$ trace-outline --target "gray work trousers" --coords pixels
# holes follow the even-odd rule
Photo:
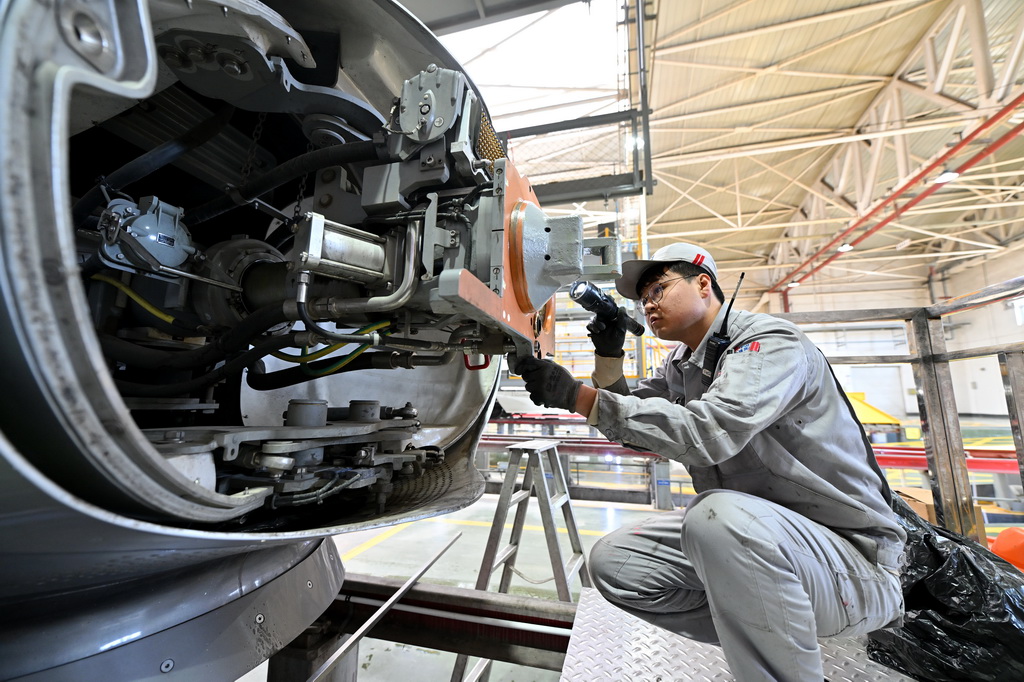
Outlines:
[[[689,638],[720,645],[733,675],[741,682],[776,680],[807,682],[824,679],[818,637],[862,634],[882,628],[902,615],[903,601],[899,576],[868,561],[854,546],[834,532],[790,510],[755,496],[724,490],[712,490],[699,495],[685,510],[661,514],[633,527],[620,528],[599,540],[590,554],[590,568],[595,586],[609,602],[644,620]]]

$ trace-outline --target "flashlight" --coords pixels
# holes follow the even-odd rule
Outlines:
[[[604,322],[610,324],[616,322],[619,317],[619,308],[611,297],[604,293],[599,287],[585,280],[578,280],[570,286],[569,295],[572,300]],[[644,326],[627,314],[623,316],[626,326],[626,330],[640,337],[644,332]]]

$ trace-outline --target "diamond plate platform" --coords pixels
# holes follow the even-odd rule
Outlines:
[[[584,588],[581,593],[574,624],[560,680],[564,682],[619,682],[633,680],[638,682],[727,681],[734,680],[719,647],[687,639],[647,623],[617,608],[605,600],[596,589]],[[821,644],[825,677],[832,682],[912,682],[916,681],[869,659],[865,649],[866,637],[824,639]]]

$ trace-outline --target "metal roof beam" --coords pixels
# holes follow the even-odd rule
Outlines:
[[[827,12],[738,32],[671,46],[656,47],[656,53],[660,56],[698,49],[746,38],[758,37],[771,33],[793,29],[844,18],[872,11],[880,11],[897,6],[919,3],[920,0],[884,0],[884,1]],[[925,1],[924,6],[931,3]]]

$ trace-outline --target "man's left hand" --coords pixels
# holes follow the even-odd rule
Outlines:
[[[510,368],[512,372],[520,375],[523,379],[532,401],[538,405],[575,411],[577,398],[582,382],[573,378],[567,370],[550,361],[527,356],[514,359],[510,356]]]

